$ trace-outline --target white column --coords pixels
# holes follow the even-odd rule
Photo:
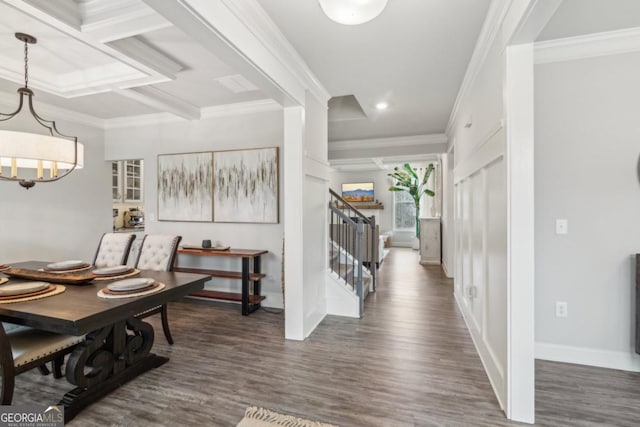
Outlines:
[[[508,331],[507,335],[508,353],[507,380],[507,415],[509,419],[530,423],[534,423],[535,407],[534,300],[534,277],[535,265],[534,242],[534,90],[533,44],[523,44],[507,47],[506,52],[505,97],[507,181],[507,245],[508,249],[507,276]]]
[[[284,109],[284,165],[283,169],[284,189],[284,228],[285,248],[284,252],[285,320],[285,339],[304,340],[304,319],[303,280],[304,276],[303,261],[303,201],[305,112],[304,107],[295,106]]]

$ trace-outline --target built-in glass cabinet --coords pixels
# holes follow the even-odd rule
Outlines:
[[[129,203],[143,202],[143,160],[124,160],[122,161],[112,161],[112,198],[114,202]]]

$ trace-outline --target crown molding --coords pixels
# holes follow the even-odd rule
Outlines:
[[[314,74],[300,55],[282,33],[274,22],[256,0],[221,0],[225,5],[246,27],[271,54],[278,60],[280,64],[288,70],[302,86],[308,89],[320,101],[326,104],[331,96]]]
[[[381,138],[368,139],[350,140],[335,141],[328,144],[330,152],[341,151],[346,151],[362,149],[370,149],[394,147],[400,148],[405,147],[421,146],[433,144],[440,144],[445,143],[449,140],[446,134],[425,134],[427,135],[404,136],[399,137]]]
[[[478,76],[496,38],[500,33],[501,25],[511,6],[513,0],[505,0],[501,1],[492,1],[490,6],[471,58],[459,90],[446,127],[445,134],[450,134],[458,118],[459,112],[462,102],[466,99]]]
[[[229,116],[249,114],[270,111],[282,110],[282,106],[274,101],[269,99],[253,101],[202,108],[200,120]],[[184,122],[185,119],[169,113],[155,113],[142,115],[109,119],[104,121],[104,129],[113,129],[139,127],[170,123]]]
[[[59,121],[66,121],[86,125],[91,127],[103,129],[104,128],[105,120],[91,115],[81,113],[34,100],[34,107],[39,115],[43,116],[45,119]],[[15,94],[11,94],[4,92],[0,92],[0,106],[8,108],[13,111],[17,107],[18,101],[18,96]],[[23,111],[27,107],[23,107]]]
[[[535,43],[535,47],[534,56],[536,64],[542,64],[576,60],[604,56],[636,52],[640,51],[640,27],[620,30],[589,34],[585,35],[545,41]]]

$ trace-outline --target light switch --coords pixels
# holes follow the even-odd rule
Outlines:
[[[556,234],[560,235],[567,234],[568,234],[568,220],[566,219],[556,219]]]

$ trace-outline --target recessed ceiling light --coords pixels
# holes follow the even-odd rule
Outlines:
[[[377,110],[382,111],[387,109],[389,105],[388,104],[387,102],[380,102],[375,105],[375,106]]]

